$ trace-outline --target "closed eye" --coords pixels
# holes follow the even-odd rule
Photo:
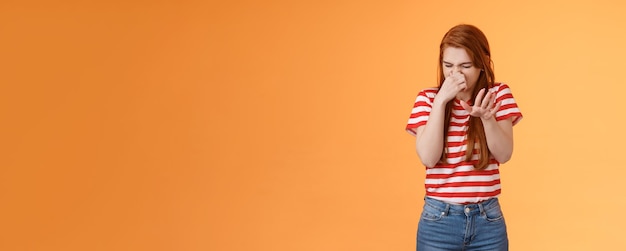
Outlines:
[[[459,66],[464,68],[468,69],[473,67],[473,63],[471,62],[462,62],[464,63],[460,63]],[[453,67],[453,64],[449,62],[444,61],[443,63],[444,67],[448,68]]]

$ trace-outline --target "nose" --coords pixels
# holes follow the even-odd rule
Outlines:
[[[461,67],[459,66],[454,66],[453,68],[452,66],[451,73],[461,73]]]

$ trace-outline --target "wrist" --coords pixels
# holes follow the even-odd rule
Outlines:
[[[480,116],[482,117],[480,117],[482,122],[485,123],[489,123],[496,122],[496,120],[495,115],[491,115],[493,116],[485,117]]]
[[[449,101],[450,100],[446,100],[443,98],[436,96],[434,100],[433,101],[433,105],[436,106],[445,106]]]

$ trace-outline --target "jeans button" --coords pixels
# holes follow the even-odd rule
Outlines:
[[[465,213],[469,213],[470,212],[470,208],[465,208]]]

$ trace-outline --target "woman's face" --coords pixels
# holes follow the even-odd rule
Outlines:
[[[453,73],[458,72],[464,75],[466,80],[467,88],[463,91],[464,95],[462,96],[468,96],[465,98],[473,98],[466,95],[471,95],[473,89],[481,73],[481,69],[476,67],[473,63],[467,52],[464,48],[452,47],[446,47],[443,52],[442,67],[443,73],[445,77],[449,76]]]

